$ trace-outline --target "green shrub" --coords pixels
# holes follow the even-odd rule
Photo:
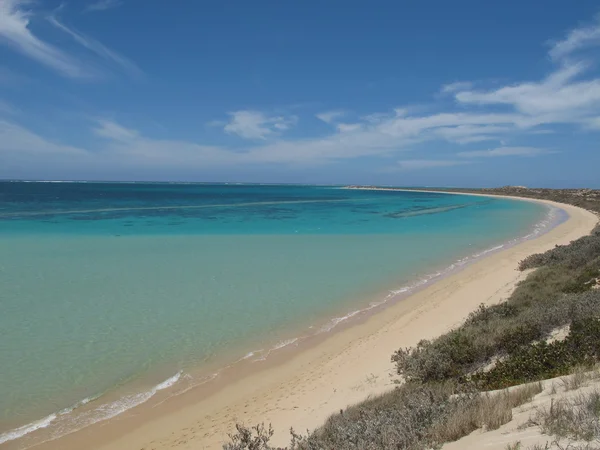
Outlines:
[[[267,428],[262,424],[249,428],[243,425],[236,424],[236,433],[230,434],[229,437],[231,442],[223,445],[223,450],[276,450],[268,444],[274,433],[271,425]]]
[[[545,266],[556,265],[562,265],[573,269],[586,264],[587,262],[600,256],[600,228],[597,227],[594,233],[576,240],[567,245],[556,246],[555,248],[544,253],[531,255],[523,260],[519,265],[519,269],[523,270]]]
[[[557,377],[571,372],[578,366],[591,366],[600,361],[600,319],[593,317],[588,317],[574,321],[571,325],[570,332],[565,341],[556,341],[549,344],[545,342],[540,342],[521,349],[509,357],[497,363],[494,368],[487,372],[479,372],[471,376],[467,376],[463,379],[475,383],[479,388],[488,390],[499,389],[532,381]]]
[[[419,382],[442,381],[464,377],[486,365],[493,358],[499,356],[505,357],[517,353],[534,342],[543,339],[554,329],[585,318],[600,315],[600,290],[589,290],[576,294],[566,294],[559,292],[548,293],[549,286],[553,289],[564,289],[569,279],[556,274],[557,268],[552,268],[521,283],[506,303],[490,307],[481,306],[476,312],[472,313],[462,326],[431,341],[423,340],[415,348],[401,349],[392,355],[392,361],[396,364],[397,372],[409,381]]]
[[[473,382],[480,388],[491,390],[503,388],[545,378],[551,378],[567,374],[573,364],[564,342],[555,342],[551,344],[541,342],[521,350],[507,359],[497,363],[493,369],[487,372],[479,372],[467,379]]]

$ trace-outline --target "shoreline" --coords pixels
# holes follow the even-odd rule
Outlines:
[[[569,214],[569,218],[544,234],[525,240],[476,260],[398,301],[377,309],[373,314],[328,333],[308,348],[294,351],[293,345],[270,358],[268,362],[252,369],[243,377],[230,376],[218,381],[220,389],[215,392],[214,386],[207,392],[197,388],[188,394],[163,400],[166,404],[160,414],[136,411],[40,445],[33,448],[91,448],[110,449],[141,448],[147,445],[155,449],[170,448],[221,448],[220,444],[237,421],[252,425],[261,421],[272,422],[276,432],[274,439],[276,445],[288,444],[287,431],[291,425],[301,431],[321,425],[329,415],[349,405],[392,388],[394,384],[388,375],[394,371],[389,356],[399,347],[413,345],[422,338],[434,337],[458,323],[481,303],[496,302],[500,293],[506,294],[524,274],[513,271],[519,260],[531,253],[536,253],[589,233],[598,219],[594,214],[576,207],[546,201],[509,197],[514,199],[550,204]],[[482,284],[469,272],[487,273],[487,284],[471,293],[473,297],[441,315],[439,310],[454,302],[439,297],[461,297],[460,291],[473,291],[471,284]],[[509,273],[500,275],[489,270],[490,266],[501,263],[499,268],[505,270],[518,255]],[[420,324],[412,334],[402,325],[412,325],[416,322]],[[449,288],[458,290],[446,295]],[[432,331],[441,327],[439,332]]]

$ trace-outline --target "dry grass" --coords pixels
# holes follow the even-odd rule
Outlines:
[[[514,408],[530,402],[535,396],[543,391],[543,386],[541,382],[538,382],[525,385],[521,387],[511,389],[503,392],[507,392],[508,401],[512,408]]]
[[[576,390],[585,385],[590,381],[597,380],[600,376],[600,371],[598,368],[590,371],[589,368],[583,367],[577,367],[572,375],[562,378],[561,381],[563,387],[565,391],[569,391]]]
[[[478,429],[493,430],[512,420],[512,409],[530,401],[543,390],[540,382],[498,392],[481,394],[471,391],[457,393],[457,385],[450,383],[429,386],[405,385],[388,394],[370,400],[331,417],[322,428],[304,436],[293,433],[289,450],[312,450],[333,449],[356,450],[385,450],[394,448],[414,450],[433,447],[438,449],[443,443],[457,440]],[[268,444],[272,431],[269,427],[260,426],[249,428],[237,425],[237,434],[230,436],[231,440],[225,450],[275,450]]]
[[[532,423],[538,425],[543,433],[560,438],[565,438],[575,441],[583,441],[600,445],[600,391],[594,390],[590,392],[581,394],[571,399],[552,400],[550,407],[540,409],[532,419]]]
[[[565,391],[576,390],[583,386],[584,384],[589,378],[584,368],[577,368],[573,374],[567,377],[563,377],[561,380],[563,387]]]

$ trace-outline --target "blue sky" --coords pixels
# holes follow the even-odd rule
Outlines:
[[[479,186],[505,185],[600,187],[600,5],[596,0],[560,1],[343,1],[284,0],[254,1],[80,0],[74,1],[0,0],[0,179],[54,179],[222,181]]]

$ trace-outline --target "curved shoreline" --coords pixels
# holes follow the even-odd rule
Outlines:
[[[598,219],[593,213],[571,206],[544,201],[510,197],[514,199],[546,203],[567,212],[569,219],[543,235],[492,254],[441,279],[397,303],[393,304],[357,323],[327,335],[313,346],[286,358],[275,358],[241,379],[220,380],[221,389],[209,397],[198,392],[170,400],[160,414],[130,414],[118,422],[114,420],[100,427],[93,426],[52,442],[40,445],[34,448],[97,448],[124,449],[148,447],[155,448],[218,448],[237,420],[251,425],[261,421],[272,422],[276,432],[274,444],[283,445],[289,440],[286,431],[291,425],[300,430],[317,427],[332,413],[374,394],[384,392],[394,386],[389,376],[393,369],[389,359],[393,351],[402,346],[413,345],[420,339],[436,336],[456,324],[481,303],[494,303],[508,293],[523,274],[513,271],[519,260],[531,253],[539,252],[589,233]],[[453,301],[456,297],[463,298],[460,302]]]

